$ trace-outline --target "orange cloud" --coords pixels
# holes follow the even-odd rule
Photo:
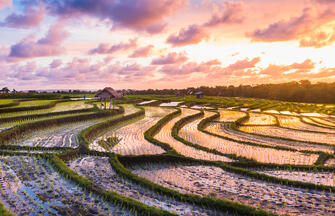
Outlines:
[[[332,45],[335,41],[335,28],[333,31],[329,33],[327,32],[319,32],[301,40],[300,41],[300,47],[311,47],[320,48],[326,46]]]

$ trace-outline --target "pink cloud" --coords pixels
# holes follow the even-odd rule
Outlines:
[[[238,3],[227,2],[223,3],[223,7],[224,5],[222,12],[217,12],[211,17],[209,21],[200,25],[194,24],[182,29],[177,33],[171,35],[167,38],[166,42],[174,46],[184,46],[192,44],[197,44],[204,40],[209,38],[209,34],[207,32],[208,29],[214,28],[220,25],[225,24],[234,24],[241,23],[244,19],[242,15],[243,7],[243,3]]]
[[[12,1],[10,0],[0,0],[0,10],[3,9],[12,5]]]
[[[54,60],[50,63],[50,67],[53,68],[57,68],[62,65],[62,61],[60,59],[56,59]]]
[[[166,42],[172,45],[173,46],[183,46],[192,44],[196,44],[202,41],[207,38],[208,38],[208,35],[205,30],[202,26],[195,25],[191,25],[186,28],[182,28],[177,34],[171,35],[168,37]]]
[[[322,4],[334,4],[335,2],[332,0],[313,0],[316,2]]]
[[[203,64],[210,65],[221,65],[221,63],[218,59],[215,59],[208,61]]]
[[[57,1],[44,1],[52,12],[52,13],[59,16],[72,17],[77,17],[83,15],[88,15],[102,19],[102,20],[107,19],[113,22],[113,28],[129,28],[137,30],[145,30],[149,27],[161,22],[163,18],[175,12],[184,6],[187,0],[131,0],[114,1],[110,0],[100,0],[92,1],[90,0],[74,1],[61,0]],[[153,29],[147,31],[155,32]]]
[[[212,15],[211,19],[206,23],[205,22],[204,26],[209,27],[214,27],[223,24],[230,24],[241,23],[244,19],[243,15],[242,17],[243,8],[243,4],[240,2],[237,3],[233,2],[224,2],[223,4],[224,6],[224,10],[223,8],[222,12],[216,12],[216,13]]]
[[[267,27],[263,29],[258,29],[252,32],[245,34],[249,37],[254,41],[270,42],[281,41],[285,41],[299,39],[310,36],[310,35],[315,33],[319,27],[324,25],[334,20],[335,14],[333,10],[327,9],[320,13],[313,13],[313,10],[305,8],[303,12],[300,16],[292,17],[287,20],[281,20],[272,24]],[[308,39],[303,39],[302,44],[308,43]]]
[[[129,39],[129,41],[124,43],[114,44],[115,45],[104,44],[104,43],[99,45],[98,47],[93,49],[88,52],[91,54],[111,54],[119,51],[123,51],[128,50],[132,48],[136,48],[137,46],[137,38],[133,38],[135,39]]]
[[[155,24],[149,26],[144,30],[148,33],[151,34],[155,34],[162,33],[165,29],[167,27],[167,23],[163,22],[156,22],[158,23],[153,23]]]
[[[266,68],[260,71],[261,74],[269,75],[272,77],[291,76],[296,76],[296,74],[305,74],[315,68],[315,65],[316,63],[309,59],[308,59],[301,63],[294,63],[290,65],[275,65],[271,64]],[[286,72],[292,71],[293,69],[293,72],[288,75],[289,74],[283,74]]]
[[[256,57],[252,59],[246,58],[242,60],[239,60],[232,64],[226,67],[225,70],[229,73],[233,73],[233,72],[247,69],[255,67],[256,64],[260,62],[260,57]]]
[[[10,52],[9,57],[13,59],[31,58],[35,57],[50,56],[60,55],[60,54],[64,53],[65,48],[61,46],[62,42],[70,35],[65,29],[64,23],[58,22],[51,26],[46,36],[37,41],[33,35],[28,36],[20,42],[12,46]]]
[[[294,39],[298,36],[310,31],[310,26],[313,22],[313,19],[311,15],[309,10],[305,9],[302,15],[297,17],[290,18],[289,20],[282,20],[275,23],[269,25],[267,28],[263,29],[258,29],[251,33],[246,35],[250,37],[255,41],[262,41],[266,42],[279,41],[284,41]]]
[[[24,14],[19,14],[13,13],[6,17],[4,21],[0,23],[1,26],[3,26],[15,28],[28,28],[38,26],[43,20],[45,16],[46,12],[44,8],[42,7],[34,8],[27,6],[24,12]]]
[[[150,53],[154,46],[152,45],[148,45],[148,46],[137,48],[139,49],[134,50],[134,52],[130,55],[128,56],[131,58],[145,57],[149,56]]]
[[[186,57],[185,53],[178,53],[172,52],[174,53],[169,53],[169,54],[165,56],[161,56],[152,60],[151,64],[154,65],[160,65],[175,64],[179,64],[184,62],[188,60],[187,55]]]

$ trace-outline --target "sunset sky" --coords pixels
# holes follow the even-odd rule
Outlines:
[[[118,89],[179,88],[205,86],[274,83],[305,79],[315,82],[322,81],[330,82],[335,80],[335,0],[184,0],[12,0],[0,0],[0,88],[5,86],[19,90],[34,89],[98,89],[108,86]]]

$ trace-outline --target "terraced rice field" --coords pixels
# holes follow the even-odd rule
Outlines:
[[[236,110],[219,108],[220,117],[212,119],[216,112],[207,108],[218,107],[217,103],[190,101],[184,101],[189,106],[196,105],[191,108],[178,107],[178,99],[163,102],[153,97],[138,106],[131,104],[121,104],[122,108],[116,107],[119,111],[111,113],[107,110],[92,109],[80,111],[95,106],[84,101],[59,102],[53,108],[0,113],[0,212],[10,212],[14,215],[151,215],[222,215],[226,216],[265,215],[334,215],[335,165],[335,128],[335,120],[330,116],[301,116],[285,113],[279,114],[283,109],[277,101],[275,105],[257,99],[246,100],[245,104],[233,103],[235,99],[225,99],[219,107],[236,107]],[[18,107],[40,106],[54,101],[52,100],[22,101]],[[301,111],[299,105],[285,102],[285,110]],[[141,100],[140,96],[137,100],[125,98],[117,102],[130,103]],[[260,108],[272,111],[267,113],[251,111]],[[0,100],[0,104],[12,103],[14,99]],[[312,113],[317,111],[306,108],[306,112]],[[153,102],[159,106],[147,106]],[[24,125],[30,125],[29,131]]]
[[[243,122],[243,125],[274,125],[276,124],[276,120],[274,116],[266,114],[260,113],[249,113],[249,119],[245,122]]]
[[[246,114],[242,112],[230,110],[224,109],[220,109],[218,110],[220,114],[219,120],[218,118],[217,121],[224,122],[234,122],[243,117],[247,115]]]
[[[257,134],[274,137],[291,139],[301,141],[318,143],[325,144],[329,144],[334,145],[335,143],[335,134],[331,134],[317,133],[305,131],[299,131],[299,132],[285,128],[282,128],[274,126],[259,126],[255,127],[243,126],[239,128],[239,129],[244,132],[248,133]]]
[[[318,132],[331,133],[335,133],[335,128],[333,129],[321,127],[314,126],[310,124],[303,123],[299,117],[289,116],[277,115],[277,116],[280,126],[288,128],[300,130],[304,130]],[[313,123],[313,121],[312,121],[308,121],[306,122]],[[305,120],[306,120],[306,118],[302,118]]]
[[[334,172],[325,172],[301,171],[289,170],[269,169],[256,169],[252,170],[254,171],[268,175],[284,179],[295,180],[299,179],[301,181],[315,184],[320,185],[335,186],[335,176]]]
[[[323,126],[334,127],[335,127],[335,119],[331,118],[322,118],[310,117],[311,120],[315,123]]]
[[[147,188],[137,184],[130,180],[121,176],[113,170],[109,163],[108,158],[104,157],[84,157],[69,162],[69,167],[73,170],[82,175],[90,179],[98,185],[108,190],[114,191],[127,197],[130,197],[148,205],[158,207],[176,213],[180,215],[190,215],[194,214],[199,215],[212,215],[216,214],[225,215],[224,212],[217,212],[213,210],[204,208],[199,206],[176,200],[170,197],[160,195],[160,194]]]
[[[229,162],[232,160],[228,158],[223,156],[217,155],[210,153],[188,146],[183,143],[179,141],[174,139],[171,133],[171,131],[175,123],[181,119],[199,112],[196,110],[182,108],[182,114],[176,118],[168,122],[154,138],[162,142],[167,143],[176,151],[180,154],[186,157],[189,157],[202,160],[221,161]]]
[[[213,136],[203,133],[197,130],[197,126],[202,119],[198,119],[186,125],[180,130],[179,135],[183,138],[191,142],[210,149],[214,149],[220,152],[228,154],[234,154],[258,161],[264,163],[291,164],[301,164],[310,165],[314,163],[317,159],[319,155],[313,154],[308,154],[297,152],[293,152],[289,151],[272,149],[268,148],[264,148],[256,146],[247,145]],[[214,114],[209,112],[205,112],[204,119]]]
[[[93,106],[92,104],[84,103],[87,101],[71,101],[69,102],[64,102],[58,103],[53,107],[48,109],[44,109],[32,110],[16,112],[4,113],[0,113],[0,118],[7,118],[20,116],[31,115],[43,114],[50,113],[60,112],[73,110],[77,110],[84,109],[93,108]]]
[[[162,118],[168,114],[174,111],[174,109],[155,107],[145,107],[145,117],[134,122],[129,122],[130,124],[126,125],[122,125],[121,128],[113,128],[105,132],[96,138],[95,142],[91,144],[90,148],[93,149],[103,151],[114,152],[123,155],[132,155],[155,154],[159,154],[164,153],[164,150],[158,146],[154,145],[146,140],[145,140],[144,136],[144,132],[154,125]],[[118,137],[120,140],[114,147],[110,149],[107,147],[100,146],[98,143],[99,140],[104,140],[109,137]]]
[[[1,191],[0,200],[14,213],[20,215],[93,215],[99,213],[107,215],[131,215],[129,211],[125,210],[121,207],[104,201],[100,198],[83,190],[79,187],[67,180],[57,173],[45,160],[34,157],[18,156],[13,157],[9,156],[0,156],[0,186]]]
[[[30,100],[26,101],[19,101],[21,102],[18,105],[10,107],[12,108],[21,107],[31,107],[38,106],[47,105],[51,103],[57,101],[55,100]]]
[[[63,118],[73,116],[73,114],[64,114],[62,115],[50,116],[34,118],[14,121],[2,123],[0,125],[0,132],[4,130],[7,130],[19,125],[36,122],[38,121],[42,121],[52,119]],[[86,113],[79,114],[77,115],[82,115],[91,114],[95,112],[84,112]]]
[[[241,131],[233,129],[231,123],[216,123],[212,122],[206,127],[206,131],[215,134],[232,139],[238,141],[255,143],[273,147],[283,147],[303,151],[303,150],[310,151],[320,151],[330,153],[332,153],[334,149],[332,146],[326,145],[319,145],[302,141],[286,140],[269,137],[259,136],[261,135],[245,133]]]
[[[232,200],[259,208],[269,210],[281,214],[308,215],[330,215],[335,210],[333,207],[334,202],[333,199],[334,193],[325,192],[295,188],[266,182],[227,172],[218,167],[204,166],[193,166],[171,165],[168,164],[158,165],[149,164],[151,165],[144,165],[132,166],[133,172],[140,176],[144,177],[156,183],[184,193],[190,193],[199,195]]]

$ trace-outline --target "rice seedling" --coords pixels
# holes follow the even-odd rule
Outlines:
[[[145,204],[167,210],[173,212],[177,213],[179,215],[189,215],[190,212],[201,215],[213,215],[214,210],[192,204],[185,202],[179,201],[170,197],[165,196],[158,193],[157,192],[144,187],[120,175],[114,171],[108,162],[108,158],[104,157],[98,157],[91,156],[87,157],[82,157],[68,162],[69,167],[73,170],[82,175],[88,178],[98,185],[109,190],[114,191],[122,195],[133,198]],[[222,211],[219,215],[225,215]]]
[[[124,210],[119,206],[104,201],[100,198],[96,196],[88,196],[88,193],[61,176],[44,160],[36,157],[16,156],[0,156],[0,173],[1,178],[0,182],[3,193],[0,196],[5,203],[10,206],[14,213],[20,215],[28,215],[34,212],[40,215],[50,214],[57,215],[65,215],[65,211],[72,215],[85,214],[85,212],[107,214],[109,209],[115,215],[131,215],[130,210]],[[77,197],[81,197],[83,198],[79,201],[66,202],[73,194]],[[88,204],[92,202],[96,203],[92,207]]]

